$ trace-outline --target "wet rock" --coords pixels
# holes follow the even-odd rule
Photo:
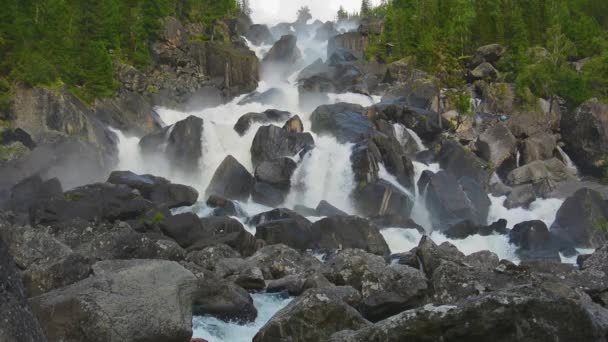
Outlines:
[[[281,122],[287,120],[291,117],[291,113],[284,111],[270,109],[260,113],[248,113],[240,117],[234,127],[235,131],[241,136],[245,134],[249,129],[252,124],[257,123],[265,124]]]
[[[339,142],[343,143],[348,142],[356,142],[367,136],[371,131],[373,125],[365,115],[365,109],[360,105],[344,103],[338,103],[336,104],[319,106],[311,115],[312,131],[318,134],[329,134],[335,136]]]
[[[315,272],[307,272],[303,274],[289,275],[279,279],[268,281],[266,291],[271,293],[276,292],[286,292],[292,296],[300,296],[305,291],[311,288],[322,288],[333,287],[334,285],[325,278],[322,274]]]
[[[247,169],[234,158],[230,155],[228,155],[217,168],[206,191],[208,195],[218,195],[232,200],[243,201],[247,201],[250,195],[253,185],[254,179]]]
[[[405,217],[409,217],[413,206],[413,202],[409,195],[404,192],[387,181],[381,180],[372,182],[357,190],[354,194],[354,198],[356,206],[359,212],[369,217],[389,215],[400,215]]]
[[[143,198],[138,191],[124,185],[117,185],[106,183],[98,183],[76,188],[66,192],[61,196],[42,201],[36,207],[31,214],[32,221],[39,224],[58,225],[77,219],[91,222],[98,221],[108,221],[136,219],[153,208],[153,203]]]
[[[521,340],[521,336],[533,336],[540,341],[558,338],[562,340],[580,339],[592,341],[601,341],[606,333],[606,312],[595,305],[569,299],[538,287],[524,286],[484,294],[450,305],[429,305],[404,312],[355,332],[346,332],[334,335],[330,341],[335,342],[374,341],[411,341],[440,340],[451,341],[479,339],[489,341],[514,341]]]
[[[517,140],[511,133],[507,127],[503,124],[499,124],[487,130],[479,136],[475,144],[479,155],[484,159],[492,164],[495,168],[500,168],[503,163],[504,162],[515,154]]]
[[[258,103],[264,105],[270,105],[274,104],[278,102],[285,96],[283,92],[279,89],[275,88],[272,88],[260,93],[256,91],[247,95],[243,99],[238,102],[238,105],[245,105],[253,103]],[[240,126],[237,130],[237,126],[235,126],[235,130],[241,135],[245,134],[246,129],[242,130]],[[272,119],[265,122],[272,122]]]
[[[245,34],[245,38],[255,45],[266,45],[271,44],[275,41],[267,25],[259,24],[254,24],[250,26]]]
[[[386,255],[390,253],[388,246],[381,234],[378,227],[369,221],[355,216],[336,216],[322,219],[314,223],[311,228],[315,247],[321,249],[335,249],[358,248],[374,254],[382,255]]]
[[[275,126],[264,126],[259,128],[253,140],[251,151],[252,161],[255,168],[264,161],[269,161],[277,158],[294,156],[303,150],[308,149],[314,146],[314,141],[312,137],[309,133],[292,133]]]
[[[312,238],[313,238],[311,229],[312,223],[305,218],[294,213],[290,216],[293,218],[288,218],[270,221],[256,226],[256,238],[264,240],[268,245],[279,244],[283,244],[298,250],[305,250],[312,246]]]
[[[608,147],[608,123],[606,120],[606,113],[608,113],[608,105],[597,99],[591,99],[579,106],[576,110],[571,113],[564,113],[561,123],[561,132],[563,140],[566,142],[565,150],[573,160],[583,171],[599,176],[603,176],[603,165],[605,165],[605,152]]]
[[[324,200],[323,200],[321,201],[320,201],[315,210],[318,216],[348,216],[348,214],[337,208],[328,202]]]
[[[421,174],[421,175],[417,183],[417,184],[419,195],[423,195],[426,191],[428,184],[434,175],[433,171],[428,170],[424,170]]]
[[[559,244],[558,242],[549,231],[544,222],[538,220],[523,222],[515,225],[509,234],[509,242],[519,246],[518,253],[521,258],[530,259],[541,259],[543,258],[560,260],[559,254]]]
[[[361,187],[378,180],[379,164],[382,160],[382,157],[378,148],[372,140],[365,140],[353,146],[350,159],[351,161],[351,166],[353,170],[355,181]]]
[[[210,195],[206,203],[210,208],[215,208],[214,214],[217,216],[246,216],[246,214],[239,205],[232,201],[223,197],[216,195]]]
[[[489,225],[478,225],[468,220],[460,222],[450,227],[442,233],[447,237],[453,239],[464,239],[470,236],[478,234],[482,236],[486,236],[496,234],[506,235],[508,231],[506,225],[507,227],[507,220],[501,219]]]
[[[584,248],[599,248],[608,241],[608,231],[606,228],[606,224],[608,217],[608,206],[601,195],[597,192],[591,189],[583,188],[574,193],[571,197],[567,198],[557,212],[555,220],[551,227],[551,232],[567,241],[571,242],[574,246]]]
[[[229,246],[225,244],[220,244],[202,248],[204,249],[189,252],[186,257],[186,260],[204,268],[210,271],[214,272],[219,261],[223,259],[235,258],[239,258],[242,256],[240,254]]]
[[[392,127],[389,126],[390,132],[389,134],[384,134],[377,131],[373,131],[372,138],[380,153],[384,165],[387,171],[396,177],[400,184],[411,191],[413,191],[415,187],[414,182],[415,184],[414,176],[415,172],[413,164],[411,160],[407,155],[404,149],[396,138],[393,133]]]
[[[195,276],[175,262],[155,260],[120,260],[99,262],[93,266],[94,275],[79,282],[31,299],[32,307],[49,340],[82,341],[98,341],[118,339],[139,340],[165,340],[186,341],[190,339],[192,333],[191,320],[191,295],[195,285]],[[107,326],[113,326],[109,331]]]
[[[507,197],[503,205],[507,208],[510,209],[519,207],[528,208],[530,204],[536,200],[536,196],[534,188],[531,184],[526,184],[513,188]]]
[[[337,285],[350,285],[362,294],[362,301],[357,305],[363,316],[372,321],[377,321],[408,309],[413,308],[422,303],[428,289],[427,281],[423,272],[408,266],[396,264],[387,265],[384,259],[380,256],[369,254],[361,250],[347,249],[340,252],[325,263],[322,270],[323,274],[332,282]]]
[[[294,133],[302,133],[304,130],[303,124],[299,116],[295,115],[287,121],[283,127],[283,129],[289,132]]]
[[[340,288],[325,288],[323,289],[310,289],[281,310],[267,323],[261,329],[254,338],[253,342],[277,341],[287,338],[299,341],[317,341],[326,339],[335,332],[346,329],[356,330],[370,324],[356,310],[345,302]],[[350,288],[349,293],[356,293],[355,289]]]
[[[499,61],[506,51],[506,48],[499,44],[490,44],[479,47],[470,62],[472,65],[474,67],[484,62],[493,63]]]
[[[302,216],[294,211],[284,208],[277,208],[279,209],[274,209],[270,211],[261,213],[254,216],[248,219],[247,222],[248,224],[257,226],[258,225],[278,220],[289,219],[294,219],[299,220]]]
[[[253,188],[251,193],[253,201],[260,204],[271,207],[278,207],[284,202],[286,197],[288,193],[288,189],[280,188],[274,185],[264,182],[259,181],[255,181]]]
[[[2,305],[2,309],[0,312],[0,340],[7,341],[43,342],[47,340],[39,322],[32,312],[26,296],[26,292],[22,283],[19,272],[4,242],[0,239],[0,271],[0,281],[3,285],[3,289],[0,294]]]
[[[168,158],[173,161],[176,165],[189,171],[198,169],[199,161],[202,156],[202,145],[203,119],[194,116],[190,116],[184,120],[177,122],[173,127],[167,141],[165,152]]]
[[[374,105],[369,108],[369,114],[377,120],[381,119],[401,124],[406,127],[412,129],[419,137],[425,141],[432,141],[444,130],[442,129],[449,127],[449,123],[436,112],[414,107],[409,105],[409,100],[405,97],[400,97],[393,100],[386,100]]]
[[[192,311],[194,315],[211,315],[227,322],[234,321],[242,323],[246,323],[254,321],[257,316],[257,310],[253,304],[253,300],[246,290],[230,282],[217,279],[204,279],[198,281],[197,287],[194,293],[193,307]]]
[[[297,40],[296,36],[289,34],[282,36],[273,46],[263,59],[262,61],[263,69],[267,72],[277,72],[281,74],[284,74],[300,60],[303,55],[297,46]]]
[[[442,143],[440,151],[438,155],[438,161],[442,169],[458,177],[469,177],[473,179],[480,185],[485,188],[489,182],[492,171],[492,167],[487,165],[487,164],[478,158],[471,152],[466,150],[457,141],[449,140]]]
[[[470,178],[463,178],[459,180],[452,175],[444,171],[441,171],[432,177],[427,187],[426,203],[431,214],[431,218],[433,225],[436,229],[445,230],[458,223],[467,220],[476,225],[485,223],[489,209],[490,201],[480,185]]]
[[[388,76],[400,79],[406,78],[402,83],[398,83],[393,85],[388,88],[382,99],[383,102],[388,101],[398,100],[406,105],[426,110],[430,110],[436,105],[439,94],[439,89],[433,79],[425,74],[418,75],[418,72],[410,72],[405,75],[401,74],[394,74],[392,73]],[[396,71],[394,67],[389,66],[389,70]]]
[[[262,162],[256,169],[254,175],[256,180],[267,183],[282,189],[289,189],[293,173],[297,167],[297,163],[290,158],[284,157]]]

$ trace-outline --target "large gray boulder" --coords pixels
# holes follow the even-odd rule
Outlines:
[[[189,341],[192,334],[192,296],[196,279],[194,275],[175,262],[155,260],[118,260],[97,262],[93,267],[94,275],[79,282],[31,299],[33,310],[39,319],[48,338],[54,341],[104,341],[119,340],[142,341]]]
[[[276,126],[264,126],[259,128],[253,140],[251,148],[251,155],[254,168],[263,162],[283,157],[292,157],[304,150],[308,150],[314,146],[314,141],[312,135],[308,133],[293,133]]]
[[[608,104],[596,99],[591,99],[584,103],[571,113],[565,113],[561,122],[561,132],[563,140],[566,142],[565,150],[579,167],[585,172],[593,174],[597,176],[603,176],[603,167],[605,164],[605,155],[608,148]]]
[[[515,155],[517,140],[511,133],[507,127],[503,124],[497,124],[497,125],[487,130],[479,136],[475,144],[479,156],[491,163],[494,167],[499,168],[506,160]]]
[[[571,243],[577,247],[586,248],[599,248],[605,244],[608,240],[608,206],[601,194],[596,191],[587,188],[583,188],[574,193],[571,197],[567,198],[557,212],[555,220],[551,227],[551,232]]]
[[[353,198],[358,211],[362,214],[368,217],[374,217],[388,215],[399,215],[405,217],[409,217],[411,213],[414,203],[411,196],[389,182],[382,180],[366,183],[363,187],[356,190],[353,194]]]
[[[217,168],[206,191],[207,195],[218,195],[229,199],[241,201],[247,201],[250,195],[254,180],[253,177],[246,168],[230,155],[228,155]]]
[[[340,143],[351,142],[356,142],[369,135],[373,127],[372,123],[365,115],[365,108],[359,105],[347,103],[336,103],[338,104],[324,105],[320,106],[311,114],[312,131],[318,134],[326,134],[333,135]]]
[[[314,223],[311,228],[313,236],[314,246],[320,249],[334,249],[357,248],[378,255],[388,255],[390,251],[387,244],[376,225],[365,219],[354,216],[335,216],[325,218]]]
[[[4,242],[0,238],[0,282],[2,285],[0,292],[0,301],[1,305],[0,316],[0,340],[5,341],[42,342],[48,341],[37,319],[33,314],[27,299],[26,292],[22,283],[19,271]]]
[[[261,123],[265,124],[282,122],[287,120],[291,117],[291,113],[284,111],[270,109],[260,113],[247,113],[240,117],[234,127],[235,131],[241,136],[245,134],[249,129],[252,124],[257,123]]]
[[[524,140],[522,144],[521,159],[521,166],[537,160],[546,160],[552,158],[557,147],[556,137],[554,135],[543,132],[534,135]]]
[[[421,271],[408,266],[396,264],[387,265],[383,257],[367,253],[361,250],[353,249],[346,249],[339,252],[323,265],[322,271],[326,278],[335,284],[352,286],[362,294],[362,300],[357,306],[364,316],[371,321],[377,321],[388,317],[399,312],[419,306],[424,300],[427,294],[428,286],[425,274]]]
[[[507,176],[507,181],[508,185],[513,186],[528,184],[532,184],[535,188],[537,195],[543,196],[555,189],[557,183],[567,181],[577,180],[576,178],[563,162],[556,158],[542,161],[536,160],[528,164],[512,170]]]
[[[356,330],[371,324],[362,317],[360,313],[348,304],[358,297],[357,291],[349,287],[336,287],[334,288],[312,289],[307,291],[273,316],[254,337],[253,342],[270,342],[286,340],[297,342],[309,342],[325,340],[334,333],[345,329]]]

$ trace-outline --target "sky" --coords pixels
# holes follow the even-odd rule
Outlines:
[[[359,11],[361,4],[361,0],[250,0],[250,5],[252,9],[252,18],[255,23],[275,24],[281,22],[293,22],[296,18],[296,13],[299,8],[303,6],[309,6],[314,19],[318,19],[322,21],[335,20],[336,14],[341,4],[348,12]],[[377,3],[381,0],[372,0],[371,3]]]

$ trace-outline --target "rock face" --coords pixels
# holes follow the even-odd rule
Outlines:
[[[478,158],[472,153],[466,150],[457,141],[449,140],[442,143],[438,156],[438,161],[442,169],[443,169],[457,177],[468,177],[473,179],[483,187],[487,186],[491,175],[491,164],[490,166],[482,160]]]
[[[2,290],[0,290],[0,300],[2,304],[2,309],[0,312],[0,340],[5,341],[43,342],[47,340],[43,331],[37,319],[33,314],[27,299],[25,290],[23,286],[19,272],[2,239],[0,239],[0,283],[2,283]]]
[[[178,122],[174,125],[163,130],[157,133],[153,133],[142,138],[139,143],[141,150],[146,153],[158,153],[163,154],[178,167],[184,170],[193,172],[198,169],[199,161],[202,156],[202,145],[203,119],[195,116],[190,116],[184,120]]]
[[[94,265],[94,275],[77,283],[31,299],[33,310],[39,319],[48,338],[54,341],[92,341],[125,340],[189,341],[192,334],[191,321],[192,292],[195,285],[195,276],[175,262],[151,260],[120,260],[100,262]],[[107,330],[108,325],[113,329]]]
[[[264,123],[262,124],[275,123],[285,121],[291,117],[291,113],[284,111],[274,110],[270,109],[272,110],[267,110],[261,113],[249,113],[241,116],[235,125],[234,128],[241,136],[245,134],[253,123]]]
[[[293,133],[276,126],[271,125],[260,127],[254,138],[251,148],[251,154],[254,167],[257,167],[260,163],[283,157],[290,157],[295,155],[302,151],[314,147],[314,141],[310,133]]]
[[[367,326],[369,322],[347,303],[357,297],[357,291],[348,287],[343,288],[337,287],[335,288],[313,289],[307,291],[276,314],[256,335],[252,341],[257,342],[265,342],[278,341],[289,338],[293,341],[309,342],[324,340],[328,338],[334,333],[345,329],[354,330]]]
[[[521,155],[522,159],[522,165],[530,163],[536,160],[545,160],[550,159],[553,157],[555,149],[557,148],[557,142],[555,136],[545,133],[540,133],[532,136],[523,141],[522,147],[522,151]]]
[[[362,106],[353,104],[343,103],[329,105],[323,105],[317,108],[311,115],[312,131],[318,134],[329,134],[335,136],[339,142],[343,143],[348,142],[356,142],[367,136],[371,131],[373,125],[364,114],[365,110]]]
[[[368,43],[368,38],[364,35],[358,32],[348,32],[343,34],[335,36],[328,41],[328,58],[338,49],[343,48],[351,51],[358,59],[362,60],[364,56],[364,51]]]
[[[596,191],[585,188],[579,190],[573,195],[565,200],[557,213],[555,221],[551,227],[553,233],[578,247],[587,248],[599,248],[608,241],[608,229],[606,229],[608,217],[608,206],[602,196]]]
[[[602,175],[602,167],[605,163],[605,152],[608,147],[608,105],[596,99],[591,99],[583,104],[572,113],[564,115],[561,122],[561,130],[563,139],[566,143],[565,150],[582,170],[600,176]]]
[[[215,194],[230,199],[242,201],[246,201],[249,197],[253,184],[253,177],[246,168],[233,157],[228,155],[216,170],[206,191],[208,195]]]

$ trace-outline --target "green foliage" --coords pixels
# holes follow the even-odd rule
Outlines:
[[[0,0],[0,78],[10,83],[22,82],[30,86],[36,86],[63,83],[80,98],[90,103],[96,97],[110,96],[116,91],[117,85],[114,78],[113,59],[117,59],[142,69],[151,65],[150,43],[157,39],[162,17],[175,16],[209,24],[220,18],[236,14],[237,0],[26,0]],[[6,91],[0,90],[0,111],[5,101]]]
[[[163,213],[159,211],[160,212],[157,212],[152,216],[151,221],[154,224],[158,224],[163,223],[166,218],[164,214]]]

